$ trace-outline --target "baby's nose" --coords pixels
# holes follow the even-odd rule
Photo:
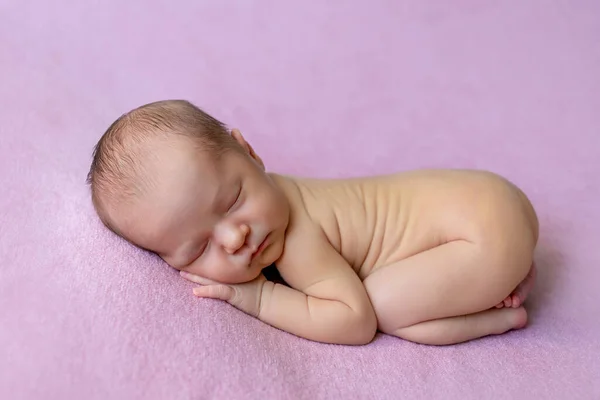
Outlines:
[[[246,241],[246,238],[249,232],[249,228],[247,225],[243,224],[238,226],[231,226],[226,229],[224,233],[223,245],[228,254],[232,254],[236,253],[239,249],[243,247]]]

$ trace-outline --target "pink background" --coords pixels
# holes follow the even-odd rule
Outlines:
[[[600,206],[600,3],[593,1],[378,1],[374,2],[180,1],[170,5],[160,1],[0,1],[0,399],[309,399],[407,398],[450,399],[600,399]],[[420,346],[382,335],[366,347],[348,347],[311,343],[267,326],[222,303],[193,298],[190,285],[154,257],[130,247],[101,228],[94,214],[84,182],[93,146],[110,123],[122,113],[140,104],[164,98],[188,98],[246,135],[272,171],[328,177],[381,173],[425,167],[463,167],[488,169],[506,176],[528,192],[541,218],[540,279],[529,304],[532,318],[529,329],[453,347]]]

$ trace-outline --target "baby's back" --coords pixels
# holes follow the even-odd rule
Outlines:
[[[529,219],[537,238],[537,220],[530,203],[519,189],[504,179],[493,174],[481,171],[449,170],[421,170],[382,176],[334,180],[294,179],[300,190],[303,202],[309,215],[322,229],[331,243],[363,279],[378,268],[453,240],[467,239],[486,229],[493,229],[493,216],[501,217],[508,210],[511,214],[516,209]]]

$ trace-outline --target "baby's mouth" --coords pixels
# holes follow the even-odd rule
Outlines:
[[[268,242],[269,235],[267,235],[257,248],[252,254],[251,258],[253,259],[257,256],[263,251],[266,246]]]

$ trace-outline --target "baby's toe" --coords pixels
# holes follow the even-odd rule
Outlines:
[[[513,294],[512,297],[512,308],[516,308],[520,307],[522,303],[521,299],[518,294]]]

